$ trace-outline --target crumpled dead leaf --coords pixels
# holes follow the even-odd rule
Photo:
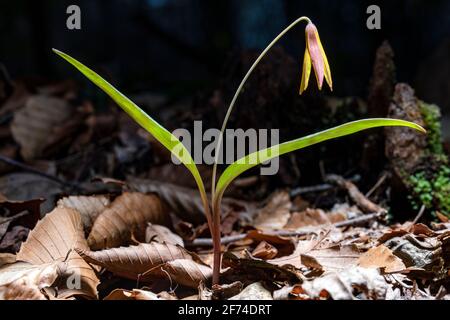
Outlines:
[[[151,269],[145,273],[144,278],[155,276],[161,278],[167,278],[173,285],[178,284],[193,288],[197,288],[201,282],[207,283],[212,278],[212,268],[206,265],[190,259],[178,259],[171,261],[169,261]]]
[[[85,231],[88,235],[91,230],[92,226],[94,222],[98,216],[106,207],[110,205],[109,197],[102,195],[98,195],[96,196],[71,196],[65,197],[61,199],[57,202],[58,207],[64,207],[71,208],[76,210],[80,213],[84,228]]]
[[[290,199],[289,193],[286,191],[278,191],[271,195],[269,199],[267,204],[261,209],[260,209],[255,218],[253,224],[255,228],[260,229],[268,229],[272,230],[277,229],[281,229],[285,226],[289,219],[290,215],[290,209],[292,205]]]
[[[184,243],[182,238],[176,234],[166,227],[164,226],[148,223],[146,230],[145,237],[145,242],[147,243],[154,242],[170,244],[179,246],[184,247]]]
[[[360,255],[360,253],[356,246],[352,245],[329,244],[319,239],[314,239],[310,240],[303,240],[299,241],[294,253],[288,256],[278,258],[269,260],[269,262],[280,266],[287,265],[291,265],[297,268],[307,267],[325,272],[330,271],[342,270],[350,267],[356,264]]]
[[[288,222],[284,228],[287,229],[298,229],[303,227],[323,225],[330,224],[346,220],[346,216],[340,212],[334,213],[326,213],[320,209],[314,209],[308,208],[301,212],[294,212],[291,216]]]
[[[59,266],[62,270],[60,279],[58,279],[58,297],[65,298],[81,295],[90,298],[96,298],[99,281],[94,271],[73,249],[80,248],[88,249],[86,241],[84,237],[83,227],[79,213],[73,209],[65,208],[55,208],[52,212],[48,213],[36,226],[30,233],[27,240],[22,246],[17,256],[17,260],[24,261],[36,265],[51,263],[57,261],[64,262]]]
[[[59,274],[58,269],[59,261],[56,261],[40,265],[35,265],[25,262],[19,262],[7,265],[0,268],[0,300],[47,300],[47,297],[43,294],[41,290],[46,287],[50,287],[56,280]]]
[[[381,245],[372,248],[360,256],[358,260],[358,265],[364,268],[381,268],[384,272],[389,273],[397,272],[405,270],[406,266],[401,259],[394,255],[390,249],[383,245]]]
[[[238,294],[228,299],[231,300],[259,300],[257,301],[264,300],[273,300],[272,294],[265,288],[264,287],[261,282],[256,282],[249,285],[245,288]]]
[[[384,299],[386,296],[388,285],[385,280],[376,269],[369,269],[358,267],[353,267],[339,272],[331,272],[310,281],[306,281],[301,285],[302,291],[312,299],[322,298],[323,299],[330,297],[335,300],[351,300],[355,299],[354,293],[362,294],[365,299]]]
[[[141,179],[129,179],[128,183],[131,189],[144,193],[152,192],[158,194],[161,199],[166,203],[175,214],[184,220],[197,224],[203,223],[205,219],[202,202],[197,190],[192,189],[173,184]]]
[[[105,209],[97,218],[94,223],[90,234],[87,240],[89,247],[93,250],[118,247],[129,243],[133,234],[141,232],[143,235],[148,222],[164,225],[171,221],[167,211],[158,197],[153,194],[146,194],[134,192],[124,192],[121,196],[117,197],[110,206]]]
[[[265,260],[267,260],[272,259],[276,257],[278,253],[278,251],[275,247],[264,241],[261,241],[256,247],[253,251],[252,254],[253,257],[258,258]]]
[[[0,267],[5,266],[3,265],[11,264],[15,262],[16,262],[16,256],[14,254],[6,253],[0,253]]]
[[[57,133],[59,128],[71,118],[73,113],[73,108],[64,100],[58,98],[45,96],[32,96],[27,101],[24,108],[16,112],[13,120],[11,124],[11,131],[14,138],[21,147],[21,153],[24,159],[29,160],[39,158],[50,144],[55,142],[53,139]],[[59,139],[69,136],[72,132],[71,130],[65,130],[65,132],[59,132]]]
[[[158,295],[152,292],[146,290],[136,289],[129,290],[121,289],[115,289],[107,296],[102,300],[164,300],[166,299],[161,299]]]
[[[144,273],[149,270],[170,261],[178,259],[191,259],[191,256],[187,250],[178,246],[167,244],[153,243],[143,243],[133,246],[107,249],[99,251],[94,251],[84,250],[77,248],[76,250],[87,262],[101,266],[114,273],[125,278],[136,280],[137,279],[145,280]]]

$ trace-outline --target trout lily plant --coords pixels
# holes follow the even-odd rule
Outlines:
[[[70,63],[107,94],[130,116],[141,126],[151,134],[181,162],[189,170],[196,182],[201,198],[206,218],[213,241],[214,258],[213,263],[213,284],[219,284],[219,280],[221,261],[221,201],[225,191],[232,181],[246,171],[260,164],[282,155],[328,140],[352,134],[366,129],[387,126],[402,126],[425,132],[422,127],[414,123],[397,119],[381,118],[363,119],[343,124],[333,128],[289,141],[251,153],[229,165],[216,182],[216,176],[219,152],[222,146],[223,137],[229,117],[233,109],[237,99],[250,75],[264,56],[274,45],[281,38],[292,28],[300,22],[306,22],[305,34],[306,38],[306,46],[300,88],[300,95],[307,89],[312,67],[320,90],[324,79],[332,90],[332,81],[330,67],[318,34],[317,29],[308,17],[300,17],[283,30],[265,49],[255,61],[240,83],[228,108],[217,142],[212,175],[211,197],[209,198],[203,181],[191,155],[178,138],[171,133],[99,75],[72,57],[58,50],[52,50]]]

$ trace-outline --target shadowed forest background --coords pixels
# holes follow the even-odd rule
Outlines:
[[[100,0],[14,0],[0,3],[0,299],[185,299],[200,300],[225,299],[450,299],[450,31],[450,0],[355,1],[301,0]],[[299,96],[305,41],[305,24],[298,24],[263,58],[246,83],[230,119],[227,128],[280,129],[280,142],[291,140],[363,118],[397,118],[425,127],[427,134],[407,128],[378,128],[315,145],[281,156],[278,174],[263,177],[255,167],[233,181],[225,192],[221,208],[216,207],[218,232],[209,232],[203,203],[193,178],[184,166],[174,166],[168,151],[115,104],[113,100],[50,49],[60,49],[97,72],[170,131],[183,127],[192,131],[194,121],[202,121],[203,130],[220,127],[236,88],[259,54],[275,36],[299,16],[308,16],[317,27],[332,71],[333,92],[326,87],[319,91],[312,71],[308,90]],[[74,3],[81,8],[81,30],[66,29],[67,8]],[[366,8],[375,3],[381,8],[381,30],[368,30]],[[219,286],[211,286],[213,246],[221,268]],[[197,167],[207,189],[211,186],[211,166],[201,164]],[[81,287],[73,289],[67,283],[72,268],[80,278]],[[221,246],[211,240],[213,234],[221,238]]]
[[[231,54],[248,49],[260,50],[285,26],[299,16],[308,15],[315,21],[326,44],[335,80],[335,94],[339,96],[365,96],[376,50],[383,40],[389,41],[396,55],[398,80],[412,84],[423,99],[438,104],[446,110],[450,109],[449,82],[450,62],[437,62],[441,57],[450,57],[450,2],[443,0],[426,1],[412,0],[390,1],[335,1],[255,0],[233,1],[165,0],[57,1],[51,0],[29,1],[18,0],[13,2],[2,2],[0,13],[0,36],[4,39],[0,44],[0,61],[5,64],[13,77],[35,75],[64,78],[69,69],[51,54],[50,48],[55,47],[67,52],[97,68],[105,68],[126,92],[152,91],[168,93],[178,97],[198,89],[214,87],[221,75]],[[281,46],[301,64],[304,45],[303,30],[299,27],[287,35]],[[66,7],[77,3],[82,9],[82,31],[69,31],[66,27]],[[366,7],[374,3],[381,5],[382,29],[373,31],[366,28]]]

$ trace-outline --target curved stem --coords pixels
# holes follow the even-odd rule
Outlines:
[[[218,141],[216,148],[215,157],[213,168],[212,177],[211,195],[214,200],[215,194],[215,189],[217,169],[218,161],[223,141],[223,137],[226,126],[237,99],[245,84],[251,74],[258,64],[271,48],[291,29],[300,22],[303,21],[310,23],[311,21],[308,17],[302,16],[293,22],[287,27],[276,37],[272,41],[264,50],[260,55],[255,61],[242,80],[238,88],[235,93],[233,98],[229,106],[223,122]]]

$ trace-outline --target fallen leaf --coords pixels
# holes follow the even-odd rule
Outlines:
[[[71,196],[65,197],[59,200],[57,204],[60,207],[64,207],[71,208],[76,210],[80,213],[84,228],[85,232],[88,234],[90,232],[94,222],[98,216],[106,207],[110,205],[110,201],[108,197],[101,195],[96,196]]]
[[[297,268],[307,267],[323,271],[332,271],[345,269],[356,264],[360,255],[360,254],[356,246],[352,245],[327,244],[323,241],[314,239],[310,240],[300,240],[293,254],[267,261],[280,266],[291,265]]]
[[[301,212],[294,212],[291,216],[288,222],[284,228],[287,229],[298,229],[303,227],[323,225],[330,224],[346,220],[346,216],[340,213],[330,213],[326,214],[323,210],[319,209],[314,209],[308,208]]]
[[[200,196],[197,190],[192,189],[172,184],[141,179],[129,179],[128,183],[131,189],[144,193],[148,193],[152,192],[158,194],[161,199],[168,205],[173,212],[183,220],[197,224],[205,222],[204,210]]]
[[[153,223],[148,223],[146,230],[145,239],[145,243],[149,243],[153,241],[160,243],[164,243],[169,244],[176,245],[184,247],[184,243],[182,238],[176,234],[171,231],[171,230],[164,226],[152,224]]]
[[[264,287],[261,282],[256,282],[249,285],[238,294],[235,296],[230,298],[229,300],[259,300],[257,301],[266,300],[273,300],[272,294],[265,288]]]
[[[233,282],[235,281],[246,282],[253,280],[259,281],[262,279],[270,279],[270,281],[278,281],[282,282],[286,281],[291,282],[297,282],[302,279],[297,271],[285,266],[282,267],[268,261],[255,258],[248,254],[242,258],[238,257],[233,253],[228,251],[223,254],[223,260],[222,264],[224,268],[230,267],[221,277]]]
[[[398,272],[404,270],[406,267],[401,259],[394,255],[390,249],[383,245],[379,245],[379,246],[372,248],[360,256],[357,263],[360,267],[367,268],[380,268],[384,270],[384,272],[389,273]]]
[[[193,288],[197,288],[201,282],[208,282],[212,276],[212,269],[210,267],[190,259],[175,259],[177,260],[170,261],[153,268],[145,273],[144,278],[155,276],[162,278],[167,278],[173,285],[178,284]]]
[[[148,222],[162,225],[167,224],[170,218],[167,212],[159,198],[153,194],[148,195],[134,192],[125,192],[114,200],[112,204],[108,207],[98,216],[93,225],[87,241],[92,250],[117,247],[129,243],[134,232],[139,232],[144,233]]]
[[[81,295],[91,298],[97,298],[97,287],[99,281],[94,271],[73,249],[80,248],[88,249],[86,241],[84,237],[83,227],[79,213],[73,209],[65,208],[55,208],[52,212],[48,213],[36,226],[30,233],[27,240],[22,246],[17,256],[17,260],[24,261],[35,265],[39,265],[59,261],[63,261],[64,268],[58,288],[58,297],[65,298]]]
[[[316,248],[301,255],[301,263],[306,266],[315,269],[319,269],[327,272],[329,271],[344,270],[355,265],[360,257],[360,253],[356,246],[352,245],[343,246],[339,245],[332,245],[332,246],[321,248]]]
[[[212,295],[206,298],[208,299],[203,299],[201,298],[205,296],[200,293],[202,293],[200,289],[207,290],[209,290],[203,286],[200,286],[199,291],[199,295],[200,299],[198,300],[209,300],[213,297],[216,299],[225,300],[223,299],[228,299],[238,294],[243,291],[243,286],[242,282],[238,281],[237,281],[227,284],[216,284],[212,286],[212,292],[210,291],[208,292]]]
[[[272,194],[267,203],[262,209],[260,209],[255,218],[254,223],[255,228],[260,229],[268,229],[272,230],[277,229],[282,229],[286,224],[290,216],[290,211],[291,205],[289,193],[285,191],[279,191]]]
[[[154,293],[149,291],[137,289],[128,290],[122,289],[115,289],[107,296],[102,300],[163,300],[165,299],[160,299],[157,294]]]
[[[58,261],[53,262],[40,265],[35,265],[24,262],[19,262],[7,265],[0,268],[0,300],[47,300],[46,296],[41,291],[44,287],[49,287],[54,283],[58,276]]]
[[[278,253],[278,251],[275,247],[264,241],[263,241],[258,244],[258,246],[253,250],[252,255],[253,257],[263,259],[263,260],[267,260],[272,259],[276,257]]]
[[[385,299],[388,287],[388,285],[385,280],[376,269],[367,269],[359,267],[354,267],[338,272],[332,272],[309,281],[305,281],[301,286],[303,290],[309,297],[313,299],[330,297],[335,300],[354,300],[355,298],[354,294],[362,294],[365,299]]]
[[[125,278],[136,280],[139,279],[145,280],[142,276],[145,272],[166,262],[178,259],[191,259],[191,255],[183,248],[175,245],[163,244],[154,242],[150,243],[143,243],[133,246],[107,249],[99,251],[92,251],[79,249],[75,249],[87,262],[101,266],[114,273]]]
[[[5,266],[3,265],[11,264],[15,262],[16,262],[16,256],[14,254],[6,253],[0,253],[0,267]]]
[[[58,128],[71,119],[73,112],[73,108],[64,100],[58,98],[43,96],[32,96],[27,101],[24,108],[18,111],[14,114],[14,118],[11,124],[11,131],[14,139],[21,147],[21,153],[24,159],[29,160],[37,158],[43,155],[44,150],[48,147],[56,133]],[[72,132],[68,131],[63,134],[67,137]]]

